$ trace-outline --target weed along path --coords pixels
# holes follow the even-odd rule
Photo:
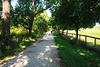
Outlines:
[[[57,48],[56,47],[54,38],[51,32],[49,32],[51,31],[47,32],[43,38],[39,41],[38,41],[29,47],[19,54],[14,58],[3,64],[2,67],[60,67],[60,62],[59,64],[60,59],[59,59],[57,54],[58,54]]]

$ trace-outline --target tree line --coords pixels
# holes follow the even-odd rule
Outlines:
[[[48,23],[50,16],[49,18],[46,12],[46,10],[51,8],[55,2],[55,0],[30,0],[26,1],[28,0],[17,0],[17,4],[14,8],[12,4],[11,6],[11,2],[14,0],[0,0],[0,11],[2,11],[2,14],[0,18],[0,55],[2,51],[2,53],[5,51],[10,51],[17,48],[19,46],[20,46],[20,43],[24,42],[26,38],[28,39],[32,38],[37,39],[37,37],[44,33],[45,32],[49,30],[49,21]],[[19,34],[19,32],[20,31],[23,33]],[[22,31],[20,30],[24,30],[24,32]],[[16,45],[17,43],[18,45]],[[16,30],[17,29],[19,30]],[[17,31],[14,31],[15,30]],[[13,31],[15,32],[12,32]],[[28,38],[27,37],[28,35]]]
[[[12,9],[12,12],[11,11],[12,6],[11,5],[11,0],[2,0],[2,17],[1,15],[2,23],[2,36],[8,38],[10,37],[10,18],[11,12],[12,14],[13,13],[12,17],[15,17],[16,15],[16,20],[20,14],[21,17],[24,17],[17,20],[20,21],[24,22],[22,23],[21,23],[26,29],[25,24],[25,23],[28,24],[27,30],[28,29],[29,30],[29,34],[31,37],[32,33],[32,27],[34,20],[35,17],[42,12],[47,9],[51,7],[54,2],[53,0],[52,1],[48,0],[43,0],[45,1],[39,0],[27,0],[29,1],[23,0],[18,0],[18,7],[17,5],[15,9]]]
[[[78,30],[81,28],[86,28],[90,27],[89,28],[94,26],[96,22],[99,22],[100,24],[99,20],[100,22],[100,1],[98,0],[74,0],[76,1],[70,0],[27,0],[29,1],[23,0],[18,0],[18,3],[15,8],[12,7],[11,2],[13,0],[2,0],[2,1],[0,0],[0,10],[2,10],[2,16],[1,14],[2,24],[2,28],[1,35],[4,39],[8,39],[9,41],[10,37],[10,31],[11,25],[18,26],[19,24],[25,28],[29,32],[29,36],[32,37],[32,29],[35,29],[34,24],[37,24],[33,22],[35,22],[35,18],[39,19],[39,18],[43,19],[43,17],[39,15],[43,12],[48,9],[50,9],[52,13],[52,18],[51,16],[50,23],[48,24],[44,24],[45,20],[41,20],[43,21],[41,23],[37,23],[38,27],[38,29],[41,28],[46,31],[46,27],[49,25],[51,25],[54,29],[58,30],[62,29],[63,30],[67,29],[68,30],[76,30],[76,39],[78,39]],[[37,20],[36,22],[38,22]]]
[[[58,1],[57,5],[54,7],[53,16],[53,18],[52,18],[55,22],[52,24],[55,29],[60,30],[60,29],[65,30],[75,30],[76,32],[76,40],[78,40],[78,30],[81,28],[93,28],[91,27],[95,26],[96,22],[99,22],[100,24],[100,1],[98,0],[60,0],[62,1]]]

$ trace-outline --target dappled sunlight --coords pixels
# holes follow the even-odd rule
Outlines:
[[[79,52],[80,56],[85,56],[85,53],[80,53]]]
[[[62,37],[61,37],[56,33],[54,33],[55,37],[56,35],[55,40],[58,47],[59,53],[60,58],[61,58],[65,65],[65,67],[69,66],[67,67],[71,66],[69,67],[75,67],[73,66],[78,67],[100,67],[100,54],[96,52],[89,47],[88,48],[85,44],[87,43],[81,42],[78,44],[77,45],[75,40],[67,39],[66,40],[64,39],[63,41]]]
[[[45,58],[41,58],[41,59],[49,61],[51,64],[53,62],[53,58],[49,58],[47,57]]]
[[[26,66],[28,64],[29,58],[28,56],[23,55],[23,52],[21,53],[17,56],[11,60],[1,66],[6,67],[6,66],[9,67],[7,66],[11,67],[15,67]],[[14,59],[14,60],[13,61],[13,59]]]
[[[38,58],[42,58],[44,55],[44,53],[42,52],[36,57]]]
[[[43,38],[47,38],[43,40],[42,38],[42,41],[34,43],[34,44],[22,52],[18,55],[16,56],[17,57],[9,61],[5,64],[2,66],[8,65],[6,66],[13,67],[34,67],[32,66],[37,67],[59,67],[59,63],[58,65],[59,61],[59,59],[57,55],[57,53],[58,53],[56,48],[57,48],[54,41],[53,34],[52,36],[50,32],[49,35],[47,33],[46,36]],[[34,46],[35,44],[35,48]]]
[[[49,46],[46,46],[45,51],[46,53],[46,51],[50,51],[51,50]]]
[[[57,48],[57,46],[53,45],[50,47]]]
[[[53,59],[54,58],[48,57],[50,56],[46,57],[48,53],[49,55],[53,49],[57,47],[54,45],[48,45],[50,46],[45,46],[44,51],[40,52],[38,56],[36,57],[40,60],[44,60],[51,63],[54,62]]]

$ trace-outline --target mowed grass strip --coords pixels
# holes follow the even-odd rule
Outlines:
[[[100,67],[100,54],[97,53],[93,51],[88,50],[87,48],[83,48],[79,46],[74,43],[70,43],[74,41],[69,40],[65,39],[67,40],[63,40],[58,34],[59,33],[54,33],[54,35],[57,47],[58,47],[59,53],[59,57],[61,58],[61,62],[64,64],[60,66],[63,67]]]
[[[92,28],[82,29],[79,30],[79,34],[86,35],[94,37],[100,38],[100,26],[96,26]],[[87,37],[87,42],[92,44],[90,45],[93,46],[94,46],[94,39],[92,38]],[[97,46],[100,46],[100,40],[97,39],[96,42]],[[69,30],[69,33],[75,33],[75,30]],[[83,36],[81,36],[81,40],[83,40],[84,42],[85,38],[84,36]]]

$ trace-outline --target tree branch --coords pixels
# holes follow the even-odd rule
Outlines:
[[[52,6],[48,6],[47,8],[39,10],[34,16],[36,16],[36,15],[41,13],[46,10],[50,8]]]

